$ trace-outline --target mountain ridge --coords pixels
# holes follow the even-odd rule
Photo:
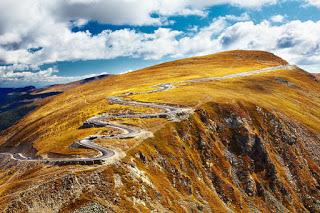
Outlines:
[[[142,70],[108,78],[78,86],[54,97],[43,106],[34,111],[8,130],[7,134],[0,136],[1,143],[9,144],[17,151],[43,157],[57,155],[94,156],[93,151],[74,149],[69,147],[75,141],[93,134],[116,135],[117,131],[111,128],[80,128],[90,117],[105,113],[115,116],[123,114],[134,115],[138,113],[161,113],[157,110],[134,106],[122,106],[117,103],[107,103],[106,98],[129,94],[132,101],[192,107],[195,111],[192,115],[182,121],[172,121],[156,118],[143,119],[133,118],[117,118],[116,121],[128,125],[136,125],[153,133],[153,137],[136,139],[96,140],[99,145],[122,151],[126,156],[108,165],[104,164],[97,166],[50,166],[39,163],[17,162],[3,157],[1,175],[4,176],[0,193],[1,208],[9,211],[24,210],[42,211],[49,209],[58,212],[71,212],[81,209],[89,209],[93,206],[106,211],[120,211],[125,208],[131,212],[137,212],[154,210],[173,212],[195,211],[236,212],[261,211],[286,212],[284,211],[318,212],[320,172],[319,165],[319,124],[320,86],[313,76],[296,67],[289,70],[284,69],[236,78],[223,78],[223,76],[236,76],[249,71],[265,69],[269,67],[287,65],[287,62],[269,53],[258,51],[232,51],[208,56],[187,59],[146,68]],[[216,81],[203,81],[194,85],[186,83],[179,87],[155,93],[146,93],[152,86],[170,82],[177,83],[205,78],[221,79]],[[51,179],[43,179],[49,175],[55,177]],[[36,187],[29,188],[29,183]]]

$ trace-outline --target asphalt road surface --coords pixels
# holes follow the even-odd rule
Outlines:
[[[125,139],[142,137],[146,138],[152,136],[152,133],[139,127],[109,121],[119,118],[138,118],[142,119],[149,118],[162,118],[174,121],[182,120],[189,116],[193,112],[193,108],[156,103],[135,101],[128,99],[132,95],[156,93],[166,91],[182,84],[190,84],[213,81],[219,81],[228,79],[244,77],[262,73],[270,72],[280,70],[290,70],[297,67],[290,65],[283,65],[281,66],[271,67],[228,75],[220,77],[215,77],[201,78],[172,83],[166,83],[153,86],[155,89],[139,93],[125,93],[119,96],[113,96],[107,98],[110,104],[117,104],[127,106],[132,106],[152,108],[161,110],[161,112],[153,113],[134,113],[129,114],[125,113],[121,114],[113,115],[107,113],[95,116],[87,120],[83,125],[84,128],[97,127],[107,127],[119,130],[119,133],[107,136],[103,135],[91,135],[81,140],[74,143],[73,147],[92,149],[96,151],[97,155],[93,157],[67,158],[34,158],[25,156],[23,153],[0,153],[0,155],[6,156],[13,160],[19,161],[40,162],[51,164],[65,165],[72,164],[82,164],[86,165],[101,164],[107,159],[111,158],[117,154],[116,150],[98,145],[94,142],[99,139]]]

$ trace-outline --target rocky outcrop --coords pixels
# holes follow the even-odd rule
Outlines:
[[[141,144],[127,153],[127,157],[122,162],[107,167],[103,166],[87,171],[66,174],[46,182],[39,183],[35,188],[13,193],[5,200],[1,200],[1,207],[8,212],[17,212],[22,209],[27,210],[39,210],[49,209],[53,212],[79,212],[86,210],[96,212],[104,211],[109,212],[118,212],[124,209],[129,212],[153,211],[166,212],[177,212],[181,211],[204,212],[320,212],[320,171],[317,154],[308,147],[319,143],[319,135],[311,130],[280,113],[276,113],[249,103],[224,104],[208,103],[195,111],[194,115],[183,121],[170,123]]]

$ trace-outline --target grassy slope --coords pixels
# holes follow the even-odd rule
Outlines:
[[[108,77],[110,75],[101,75],[65,84],[59,84],[39,89],[32,86],[23,88],[10,89],[13,91],[6,93],[0,94],[0,132],[6,129],[18,121],[22,118],[27,114],[31,112],[36,108],[46,103],[49,98],[70,89],[78,86],[84,84],[88,83],[92,81]],[[3,89],[8,91],[10,88],[6,89]]]
[[[97,81],[71,89],[60,95],[49,100],[41,107],[26,117],[1,137],[2,144],[8,137],[10,143],[14,144],[35,142],[34,146],[41,153],[53,152],[60,153],[77,153],[67,148],[75,140],[101,130],[99,129],[90,129],[82,130],[78,129],[86,119],[98,113],[132,107],[122,107],[107,104],[105,97],[128,91],[148,90],[150,86],[155,84],[207,76],[222,76],[228,74],[282,64],[287,62],[267,53],[259,52],[233,51],[202,57],[180,60],[159,65],[134,72]],[[319,83],[310,75],[299,69],[292,71],[279,71],[271,73],[220,82],[210,82],[186,86],[160,93],[132,97],[140,100],[187,105],[195,107],[204,107],[207,102],[230,105],[244,102],[249,103],[246,109],[258,105],[272,112],[280,112],[304,125],[316,133],[320,132],[319,122],[320,92]],[[169,123],[163,119],[150,119],[141,121],[135,120],[126,120],[125,122],[138,124],[155,132],[155,138],[148,139],[148,143],[142,145],[128,152],[128,156],[121,165],[125,166],[131,164],[131,156],[136,155],[137,150],[155,158],[160,154],[166,157],[170,165],[179,166],[174,156],[193,160],[197,167],[201,168],[201,160],[198,154],[193,155],[194,150],[190,150],[188,145],[171,132],[176,132],[176,124],[181,129],[188,128],[187,122],[163,126]],[[13,171],[5,163],[0,177],[0,183],[3,187],[0,192],[6,194],[25,188],[29,185],[41,180],[41,177],[58,176],[73,170],[77,166],[57,167],[28,167],[28,163],[21,171]],[[157,170],[157,167],[146,168],[139,162],[138,166],[146,170],[155,185],[168,187],[160,187],[161,194],[172,201],[181,195],[173,189],[170,182],[171,174]],[[201,189],[202,194],[214,209],[223,208],[223,203],[200,181],[195,181],[197,177],[190,176],[194,182],[192,184]],[[120,173],[126,186],[123,190],[123,194],[134,192],[127,185],[131,186],[131,181],[126,182],[127,170],[119,169],[116,164],[114,169],[106,166],[105,177],[112,177],[114,172]],[[104,143],[127,150],[136,145],[136,141],[105,141]],[[221,160],[214,167],[225,185],[230,185],[229,180],[224,178],[220,167],[228,168],[228,162]],[[223,150],[218,143],[215,148],[210,150],[215,157],[219,160],[223,159]],[[237,188],[234,193],[235,199],[240,199],[239,192]],[[179,191],[187,194],[188,189],[181,187]],[[203,125],[195,114],[195,123]],[[87,201],[91,199],[89,193],[88,197],[81,198]],[[135,189],[139,189],[141,183],[136,183]],[[200,129],[201,134],[208,134],[205,130]],[[128,203],[121,203],[121,205],[128,207]],[[137,111],[150,110],[138,108]],[[184,146],[187,150],[179,149]],[[185,198],[192,200],[192,196]],[[175,205],[175,209],[182,208]],[[258,180],[262,178],[253,177]],[[200,172],[205,174],[205,170]]]
[[[80,151],[68,150],[68,146],[78,139],[98,131],[98,129],[78,129],[86,119],[99,113],[119,108],[119,106],[107,104],[106,97],[128,91],[136,91],[147,90],[154,84],[211,76],[222,76],[234,73],[287,63],[273,55],[262,52],[233,51],[201,57],[190,58],[162,64],[137,71],[92,82],[69,90],[51,100],[19,122],[0,138],[2,144],[6,139],[12,144],[35,142],[34,146],[40,154],[49,152],[66,153],[76,153]],[[300,70],[293,71],[282,71],[239,79],[216,82],[204,83],[180,87],[170,91],[143,96],[133,97],[140,100],[180,104],[194,106],[210,101],[226,102],[237,100],[247,100],[267,108],[279,110],[290,116],[294,116],[297,120],[312,128],[316,131],[320,131],[318,126],[320,114],[318,110],[320,105],[319,96],[319,84],[312,79],[310,75]],[[153,130],[159,129],[165,120],[151,119],[138,124]],[[295,87],[289,87],[276,81],[275,76],[286,79],[293,83]],[[113,143],[117,141],[109,141],[105,143]],[[136,143],[129,140],[128,144]],[[138,122],[132,120],[127,122]]]

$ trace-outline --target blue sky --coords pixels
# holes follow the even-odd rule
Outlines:
[[[96,0],[58,0],[54,1],[26,0],[22,2],[17,0],[5,0],[0,2],[0,9],[5,12],[0,14],[0,87],[19,87],[29,85],[41,86],[72,81],[98,74],[107,73],[115,74],[137,69],[170,60],[197,55],[203,55],[231,49],[256,49],[270,51],[297,65],[311,72],[320,72],[320,0],[200,0],[196,1],[188,0],[112,0],[108,1]]]

